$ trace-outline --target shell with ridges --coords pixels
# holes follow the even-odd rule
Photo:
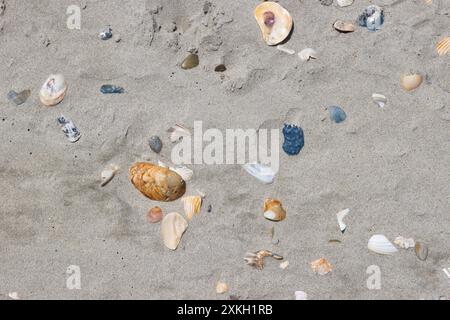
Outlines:
[[[287,10],[277,3],[269,1],[262,3],[255,8],[254,15],[261,30],[264,39],[267,44],[272,46],[280,43],[284,41],[289,35],[292,29],[293,25],[292,17]]]
[[[185,213],[186,216],[189,221],[196,215],[200,213],[200,211],[202,203],[202,197],[200,196],[190,196],[182,198],[182,201],[184,205],[184,209]]]
[[[40,97],[40,101],[46,106],[54,106],[61,102],[64,98],[68,87],[63,75],[59,74],[54,75],[50,75],[41,88],[39,95]]]
[[[395,254],[393,253],[399,252],[398,251],[392,243],[383,235],[373,235],[369,240],[368,245],[368,249],[376,253],[384,255]]]
[[[442,56],[448,54],[450,54],[450,37],[448,37],[441,40],[437,43],[436,48],[438,55]]]

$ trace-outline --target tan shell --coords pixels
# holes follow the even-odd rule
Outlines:
[[[130,179],[133,184],[139,191],[152,200],[167,202],[176,200],[185,194],[186,186],[185,182],[180,175],[170,169],[147,163],[136,163],[129,169]]]
[[[344,21],[340,20],[337,20],[333,25],[334,28],[338,31],[343,33],[347,33],[354,32],[356,28],[354,24],[351,22]]]
[[[281,202],[279,200],[273,199],[267,199],[264,204],[264,217],[269,220],[274,221],[281,221],[285,219],[286,217],[286,212],[282,206]]]
[[[216,286],[216,293],[219,294],[223,294],[229,291],[229,287],[227,283],[219,281]]]
[[[64,76],[60,74],[50,75],[46,81],[41,88],[40,93],[39,91],[40,101],[46,106],[54,106],[60,103],[64,98],[68,87],[67,83],[64,78]]]
[[[314,272],[320,275],[325,275],[332,271],[332,266],[326,259],[322,258],[315,261],[311,262],[311,267]]]
[[[187,221],[178,213],[174,212],[175,213],[170,213],[166,215],[163,219],[161,223],[161,235],[165,246],[172,250],[176,250],[181,240],[181,238],[188,227]]]
[[[441,56],[448,54],[450,54],[450,36],[439,41],[436,46],[437,53]]]
[[[200,196],[190,196],[182,198],[182,201],[184,205],[184,209],[185,213],[186,216],[189,221],[196,215],[200,213],[200,211],[202,203],[202,197]]]
[[[269,1],[263,2],[257,6],[254,12],[254,15],[261,30],[264,39],[267,44],[271,46],[276,45],[280,43],[286,39],[289,35],[292,29],[293,25],[292,17],[287,10],[277,3]]]
[[[402,77],[401,82],[402,87],[406,90],[409,91],[415,90],[417,88],[422,84],[423,80],[423,76],[419,74],[410,74]]]

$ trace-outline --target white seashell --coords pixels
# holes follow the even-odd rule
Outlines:
[[[396,253],[398,251],[394,245],[383,235],[373,235],[369,240],[368,245],[368,249],[379,254],[387,255]]]
[[[384,108],[387,102],[387,98],[384,95],[375,93],[372,96],[373,101],[381,108]]]
[[[243,165],[243,167],[248,173],[256,178],[262,182],[266,184],[271,184],[273,181],[276,174],[270,167],[261,165],[257,163],[251,163]]]
[[[286,47],[282,45],[278,45],[277,48],[279,50],[283,52],[291,55],[295,54],[295,50],[287,48]]]
[[[341,7],[344,7],[349,6],[353,4],[354,0],[337,0],[337,4]]]
[[[289,261],[285,261],[281,263],[280,263],[279,267],[284,270],[285,269],[289,266]]]
[[[187,221],[178,213],[174,212],[175,213],[170,213],[165,216],[164,217],[161,223],[161,235],[163,239],[164,245],[168,248],[172,250],[176,250],[181,240],[182,236],[188,227]]]
[[[193,170],[190,169],[184,166],[178,166],[176,167],[171,167],[169,168],[170,170],[175,172],[180,175],[185,182],[190,181],[192,178],[194,173]]]
[[[306,293],[302,291],[297,291],[296,290],[295,295],[296,300],[308,300],[307,297],[307,293]]]
[[[19,292],[10,292],[9,294],[8,292],[8,297],[14,300],[19,300],[21,299],[18,293]]]
[[[415,246],[415,242],[414,239],[410,238],[405,238],[401,236],[399,236],[394,240],[394,244],[395,244],[399,247],[404,249],[408,249],[413,247]]]
[[[172,143],[178,142],[179,141],[184,137],[191,136],[191,134],[190,130],[183,126],[184,125],[177,124],[175,125],[167,130],[167,131],[169,134],[169,138]]]
[[[298,55],[302,61],[308,61],[311,59],[316,59],[318,58],[318,54],[317,53],[314,49],[310,48],[306,48],[299,52]]]
[[[41,88],[40,93],[39,91],[40,100],[44,105],[49,106],[54,106],[61,102],[64,98],[67,90],[67,84],[63,75],[59,74],[54,75],[50,75]]]
[[[337,218],[340,229],[342,233],[344,233],[347,227],[343,220],[345,217],[350,211],[350,209],[346,209],[344,210],[343,210],[338,213],[337,214]]]
[[[119,167],[111,164],[112,165],[108,165],[101,173],[101,185],[102,187],[109,183],[113,178],[119,169]]]

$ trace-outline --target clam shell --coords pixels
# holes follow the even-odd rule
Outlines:
[[[170,167],[170,169],[180,175],[185,182],[190,181],[192,178],[194,174],[193,170],[190,169],[185,166],[178,166],[176,167]]]
[[[307,49],[304,49],[298,53],[299,58],[303,61],[308,61],[312,59],[316,59],[318,58],[318,54],[317,53],[314,49],[310,48],[305,48]]]
[[[244,170],[262,182],[266,184],[271,184],[274,180],[274,178],[276,174],[270,167],[261,165],[257,163],[251,163],[243,165]]]
[[[401,236],[399,236],[394,240],[394,244],[395,244],[401,248],[406,249],[407,249],[411,248],[415,246],[415,242],[414,239],[410,238],[405,238]]]
[[[160,222],[163,218],[163,213],[161,208],[159,207],[154,207],[150,209],[147,214],[147,220],[151,223],[156,223]]]
[[[442,56],[448,54],[450,54],[450,37],[448,37],[441,40],[437,43],[436,48],[438,55]]]
[[[269,220],[274,221],[281,221],[285,219],[286,217],[286,212],[282,206],[281,202],[279,200],[273,199],[267,199],[264,204],[264,217]]]
[[[196,215],[200,213],[202,202],[202,197],[200,196],[190,196],[182,198],[182,201],[184,205],[184,211],[186,216],[189,221]]]
[[[135,187],[143,194],[152,200],[165,202],[177,200],[184,195],[186,188],[185,182],[180,175],[170,169],[147,163],[136,163],[129,169],[130,176],[130,180]]]
[[[376,253],[384,255],[395,254],[393,253],[399,252],[398,251],[392,243],[383,235],[373,235],[369,240],[368,245],[368,249]]]
[[[423,80],[423,76],[419,74],[410,74],[402,77],[401,82],[402,87],[406,90],[409,91],[411,91],[417,88],[422,84]]]
[[[119,167],[115,165],[108,165],[101,173],[101,185],[102,187],[109,183],[113,178],[119,169]]]
[[[320,275],[325,275],[331,272],[332,270],[332,266],[326,259],[322,258],[311,262],[311,267],[314,272]]]
[[[175,213],[170,213],[166,215],[163,219],[161,223],[161,235],[165,246],[171,250],[176,250],[179,244],[184,233],[188,227],[187,221],[178,213],[174,212]]]
[[[219,281],[216,286],[216,293],[219,294],[223,294],[229,291],[229,287],[227,283]]]
[[[287,10],[277,3],[269,1],[262,3],[255,8],[254,15],[257,22],[261,30],[263,38],[267,44],[271,46],[276,45],[284,41],[289,35],[292,29],[293,25],[292,18],[290,14]]]
[[[419,260],[424,261],[427,259],[428,253],[428,246],[425,244],[420,242],[416,242],[415,247],[415,253]]]
[[[338,20],[333,24],[334,29],[342,33],[347,33],[354,32],[356,29],[355,25],[351,22],[339,20]]]
[[[68,87],[63,75],[59,74],[54,75],[50,75],[41,88],[39,95],[40,97],[40,101],[46,106],[54,106],[61,102],[64,98]]]
[[[381,108],[384,108],[387,102],[387,98],[383,95],[375,93],[372,96],[373,101]]]
[[[349,6],[353,4],[354,0],[337,0],[337,4],[341,7],[344,7]]]
[[[345,209],[337,213],[337,218],[340,229],[342,233],[344,233],[347,227],[345,223],[344,224],[343,219],[347,216],[350,211],[350,209]]]

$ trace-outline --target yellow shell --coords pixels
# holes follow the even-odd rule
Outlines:
[[[286,217],[286,212],[282,206],[281,202],[279,200],[273,199],[267,199],[264,204],[264,217],[269,220],[274,221],[281,221],[285,219]]]
[[[186,187],[185,182],[180,175],[168,168],[162,167],[148,163],[136,163],[129,170],[131,183],[143,194],[153,200],[167,202],[176,200],[185,194]]]
[[[442,56],[448,54],[450,54],[450,36],[439,41],[436,46],[436,49],[439,55]]]
[[[402,87],[406,90],[409,91],[411,91],[417,88],[422,84],[423,80],[423,76],[419,74],[410,74],[402,77],[401,82]]]
[[[202,198],[199,196],[189,196],[182,198],[182,199],[184,206],[185,215],[190,222],[194,216],[195,215],[200,213],[200,211],[202,203]]]
[[[41,88],[40,93],[39,91],[40,101],[46,106],[54,106],[60,103],[64,98],[68,87],[67,83],[64,78],[64,76],[60,74],[50,75],[46,81]]]
[[[254,15],[261,30],[264,39],[267,44],[272,46],[280,43],[286,39],[289,35],[292,29],[293,25],[293,21],[291,16],[287,10],[277,3],[269,1],[262,3],[255,8]]]

